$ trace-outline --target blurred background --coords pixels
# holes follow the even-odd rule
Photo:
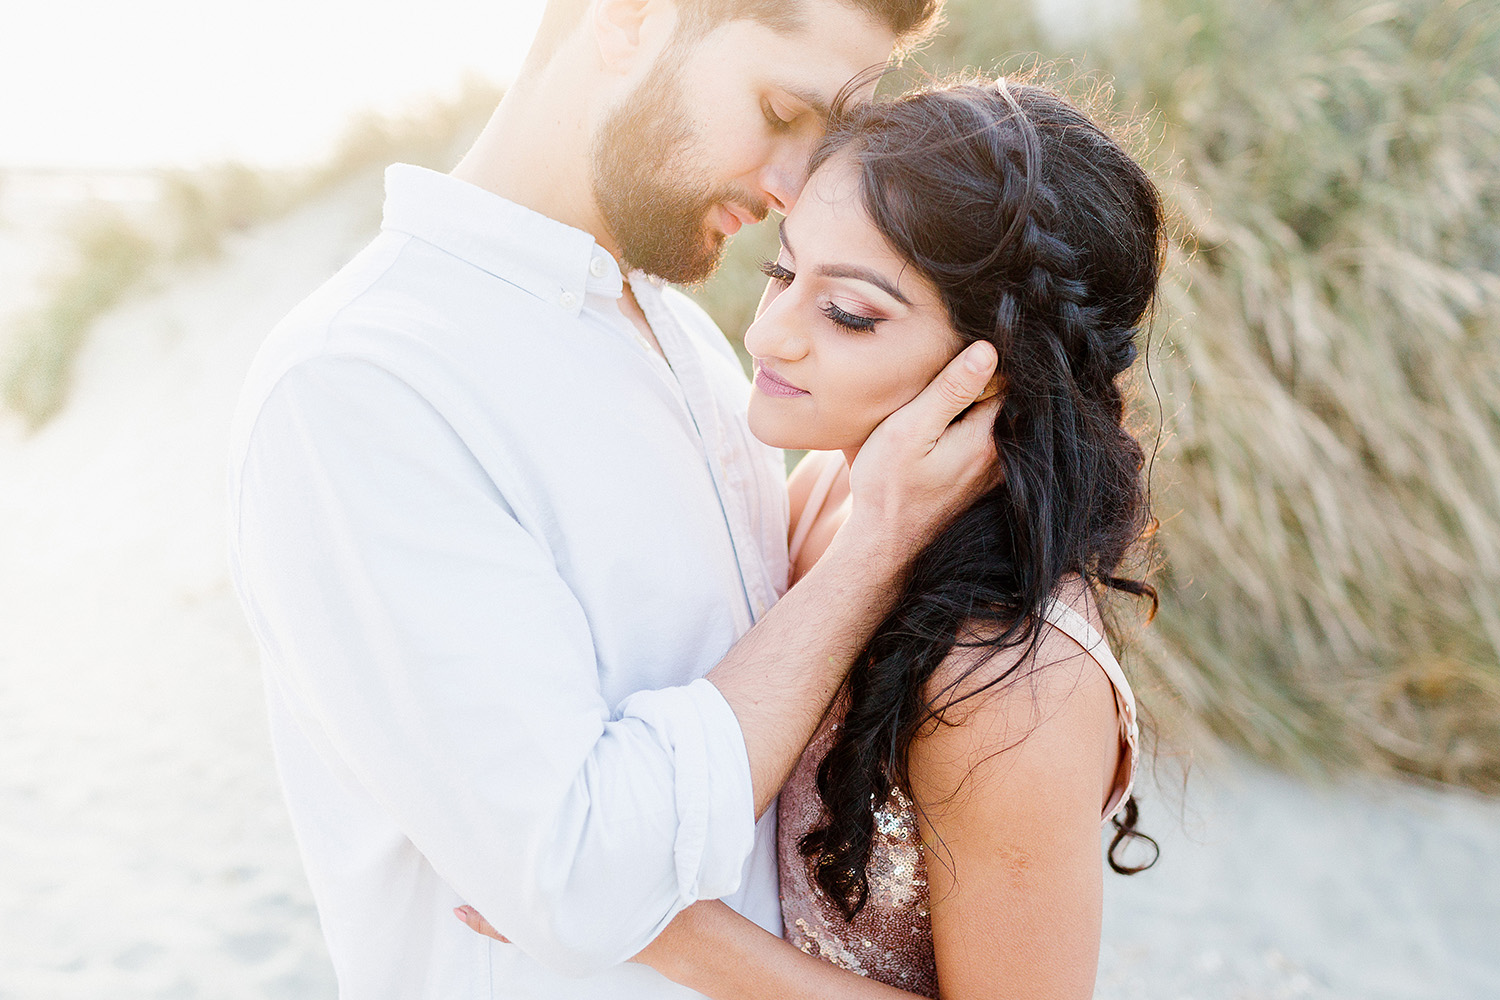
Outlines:
[[[1141,825],[1163,842],[1162,863],[1140,877],[1109,877],[1098,998],[1500,997],[1500,169],[1500,8],[1492,1],[950,0],[948,29],[891,86],[964,67],[1049,75],[1127,136],[1162,186],[1174,223],[1165,289],[1137,392],[1136,429],[1151,446],[1162,612],[1149,627],[1127,622],[1127,665],[1154,726],[1158,752]],[[0,45],[0,680],[0,998],[332,998],[336,991],[272,770],[256,658],[223,567],[223,456],[233,396],[269,326],[365,243],[378,227],[382,168],[396,160],[450,168],[500,96],[540,17],[541,0],[424,3],[268,0],[251,10],[184,0],[65,0],[8,11]],[[750,320],[775,233],[763,225],[737,236],[723,270],[696,293],[734,341]]]

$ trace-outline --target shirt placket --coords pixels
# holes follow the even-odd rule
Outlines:
[[[630,281],[637,299],[661,346],[699,436],[701,449],[717,493],[735,555],[744,603],[734,609],[738,626],[746,631],[769,605],[762,592],[762,576],[748,507],[750,490],[755,485],[745,482],[741,462],[735,462],[735,451],[719,407],[700,360],[687,341],[687,335],[669,309],[661,302],[658,290],[643,278]]]

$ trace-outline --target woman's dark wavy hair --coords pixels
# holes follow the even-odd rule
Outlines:
[[[848,713],[816,775],[826,819],[799,843],[821,887],[852,921],[868,897],[867,867],[878,809],[897,787],[910,793],[906,761],[913,738],[953,704],[960,677],[933,695],[928,684],[954,646],[976,647],[974,670],[1001,650],[1021,648],[1017,664],[963,698],[1013,679],[1036,650],[1048,602],[1066,575],[1079,574],[1096,598],[1104,588],[1148,599],[1155,614],[1156,592],[1146,581],[1127,577],[1121,566],[1153,528],[1143,471],[1143,449],[1124,426],[1125,403],[1120,382],[1137,358],[1137,340],[1153,304],[1166,244],[1160,198],[1147,174],[1109,135],[1050,88],[1002,82],[954,82],[840,113],[813,159],[813,170],[833,157],[848,157],[858,172],[864,208],[891,246],[934,284],[962,341],[988,340],[996,347],[1003,399],[993,430],[1004,481],[966,510],[916,558],[897,604],[873,636],[848,678]],[[1135,838],[1156,843],[1135,830],[1138,808],[1132,796],[1116,823],[1108,863],[1120,873],[1140,871],[1120,861],[1121,846]]]

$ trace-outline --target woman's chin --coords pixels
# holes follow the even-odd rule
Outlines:
[[[807,427],[806,422],[776,420],[764,413],[757,414],[753,404],[748,415],[748,423],[753,436],[767,446],[790,451],[838,451],[858,446],[867,434],[831,433],[829,428],[819,428]]]
[[[789,450],[814,450],[816,446],[807,442],[809,436],[805,427],[798,427],[794,421],[783,419],[766,405],[770,401],[752,398],[746,417],[752,434],[763,443],[771,447]]]
[[[774,448],[789,450],[812,450],[805,444],[800,442],[795,435],[787,434],[785,428],[774,426],[758,426],[756,421],[750,420],[750,428],[752,435],[764,444]]]

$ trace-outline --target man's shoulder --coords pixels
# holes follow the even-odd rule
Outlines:
[[[418,238],[386,230],[292,310],[269,333],[252,364],[241,399],[242,407],[264,396],[291,370],[340,358],[363,361],[384,368],[418,386],[449,378],[462,380],[474,366],[470,353],[487,351],[509,331],[520,332],[550,318],[545,305],[521,289]]]
[[[401,233],[383,232],[343,267],[297,305],[272,328],[249,367],[236,408],[232,438],[237,448],[244,448],[267,401],[290,385],[307,389],[309,374],[336,375],[364,372],[364,378],[397,391],[416,390],[417,396],[430,397],[435,383],[432,374],[443,366],[434,359],[442,355],[442,342],[453,339],[442,331],[457,325],[432,303],[444,297],[424,293],[423,284],[434,281],[430,263],[420,259],[432,251],[420,241]]]
[[[262,343],[250,367],[241,394],[240,407],[256,409],[287,373],[330,357],[341,355],[379,354],[374,347],[382,328],[402,325],[389,307],[382,307],[381,300],[388,298],[389,277],[406,251],[410,239],[383,233],[291,310],[272,329]]]

